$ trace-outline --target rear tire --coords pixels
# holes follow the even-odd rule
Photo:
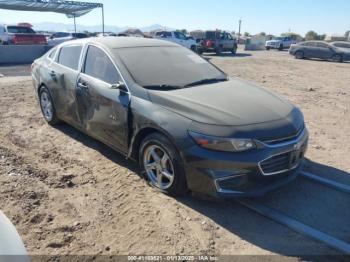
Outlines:
[[[42,113],[44,118],[48,124],[53,126],[59,123],[60,121],[57,116],[52,97],[47,87],[43,86],[44,87],[41,87],[39,94],[39,101]]]
[[[216,49],[216,53],[218,56],[222,55],[223,49],[223,48],[224,47],[220,46]]]
[[[284,47],[283,44],[281,44],[278,49],[279,51],[283,51]]]
[[[237,48],[235,45],[231,51],[232,54],[235,55],[237,54]]]
[[[194,44],[193,46],[190,47],[192,48],[190,48],[193,52],[197,53],[197,48]]]
[[[142,141],[139,152],[139,162],[142,170],[151,185],[166,194],[173,196],[184,196],[188,191],[186,180],[185,172],[183,168],[183,164],[181,158],[174,145],[170,141],[170,140],[160,133],[153,133],[148,136]]]
[[[266,47],[266,50],[269,51],[270,51],[271,48],[270,47]]]
[[[304,52],[302,51],[297,51],[295,54],[295,58],[298,59],[304,59]]]
[[[341,55],[337,54],[332,57],[332,61],[335,62],[342,63],[343,61],[343,57]]]

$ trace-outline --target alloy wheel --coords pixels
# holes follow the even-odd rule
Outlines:
[[[51,99],[49,95],[46,91],[45,91],[41,93],[40,99],[40,103],[43,114],[46,120],[49,122],[52,120],[53,116],[53,107]]]
[[[174,166],[169,156],[165,150],[160,147],[156,145],[151,145],[145,149],[143,159],[143,164],[148,177],[152,185],[162,190],[166,190],[170,188],[173,184],[175,175]]]

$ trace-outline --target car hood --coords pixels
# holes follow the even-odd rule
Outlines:
[[[231,79],[228,81],[214,84],[198,86],[185,89],[170,91],[149,91],[150,100],[155,103],[169,110],[179,114],[196,122],[213,125],[230,126],[235,126],[250,125],[274,121],[285,118],[291,113],[294,108],[292,104],[271,93],[264,89],[242,80],[236,79]]]

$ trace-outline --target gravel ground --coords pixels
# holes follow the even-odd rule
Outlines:
[[[34,95],[27,67],[12,69],[0,67],[0,74],[13,77],[0,77],[0,102],[0,207],[16,226],[20,233],[30,254],[35,255],[60,255],[64,254],[85,255],[139,255],[143,254],[164,255],[188,254],[233,255],[272,255],[293,256],[292,260],[307,259],[309,255],[333,255],[338,253],[322,244],[294,232],[241,206],[233,201],[209,201],[190,196],[178,199],[170,198],[150,188],[140,177],[137,165],[125,159],[105,146],[67,125],[62,125],[56,128],[49,127],[42,118]],[[349,110],[350,106],[350,64],[339,64],[319,61],[295,60],[285,52],[241,52],[236,56],[207,56],[214,63],[230,75],[253,81],[289,99],[301,108],[304,113],[310,132],[311,138],[306,169],[319,175],[350,184],[349,136],[350,130]],[[260,201],[310,225],[314,226],[350,242],[348,227],[350,216],[348,209],[349,197],[306,181],[300,178],[289,186],[267,196]]]

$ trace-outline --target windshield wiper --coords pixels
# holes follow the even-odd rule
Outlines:
[[[181,86],[169,85],[165,85],[165,84],[163,85],[154,85],[142,86],[146,89],[157,90],[163,91],[174,90],[184,88]]]
[[[190,87],[197,86],[201,85],[214,83],[228,81],[228,78],[214,78],[210,79],[202,79],[202,80],[191,83],[184,86],[185,88]]]

